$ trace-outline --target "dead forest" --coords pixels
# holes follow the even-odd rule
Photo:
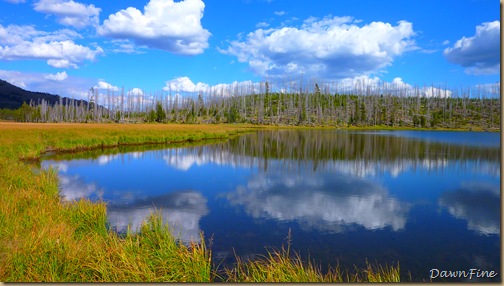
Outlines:
[[[416,87],[385,84],[378,85],[354,84],[349,87],[334,83],[302,82],[280,83],[264,81],[258,83],[229,85],[190,92],[171,90],[155,94],[141,93],[136,94],[120,91],[89,89],[87,100],[63,99],[52,105],[43,100],[39,102],[28,102],[16,110],[0,109],[0,118],[24,122],[78,122],[159,123],[245,123],[271,125],[330,126],[379,126],[435,128],[479,128],[493,130],[500,128],[500,87],[497,83],[490,89],[486,87],[449,89],[445,87],[433,86]]]

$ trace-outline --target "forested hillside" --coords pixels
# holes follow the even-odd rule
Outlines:
[[[43,99],[23,105],[11,117],[18,121],[41,122],[145,122],[212,123],[239,123],[318,126],[380,126],[436,128],[467,128],[500,129],[500,98],[494,95],[500,93],[500,87],[491,93],[481,89],[463,89],[451,91],[437,87],[409,88],[408,89],[374,88],[363,86],[349,90],[316,83],[303,87],[289,88],[271,87],[267,81],[248,87],[240,87],[182,94],[174,92],[160,95],[131,94],[108,92],[104,95],[97,90],[91,90],[88,96],[89,102],[80,100],[61,99],[55,102]],[[3,118],[7,117],[4,109]]]

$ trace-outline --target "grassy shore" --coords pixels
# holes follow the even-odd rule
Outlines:
[[[225,139],[243,132],[249,132],[263,127],[248,125],[185,125],[163,124],[124,125],[120,124],[37,124],[0,122],[0,238],[0,281],[11,282],[56,281],[73,282],[126,282],[130,281],[141,282],[214,282],[219,272],[212,268],[211,252],[206,246],[202,237],[200,244],[183,245],[173,237],[158,215],[154,214],[143,226],[139,234],[130,234],[121,237],[106,228],[106,205],[85,200],[68,203],[60,202],[57,173],[53,170],[38,170],[20,160],[35,160],[48,151],[74,151],[124,145],[154,143],[169,143],[210,139]],[[272,252],[263,259],[245,263],[239,262],[235,268],[223,270],[224,275],[220,279],[231,282],[240,281],[295,281],[299,282],[318,281],[399,281],[399,266],[384,267],[372,266],[351,274],[341,274],[337,268],[330,273],[322,275],[318,268],[285,250]]]

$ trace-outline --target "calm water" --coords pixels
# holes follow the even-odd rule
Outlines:
[[[249,134],[228,141],[197,146],[146,150],[122,149],[53,157],[43,161],[43,167],[58,166],[61,180],[61,195],[64,200],[86,198],[108,201],[108,218],[111,229],[124,233],[129,225],[134,231],[155,208],[161,209],[164,219],[184,242],[199,239],[198,232],[203,231],[207,239],[213,236],[212,250],[216,262],[225,264],[234,262],[234,254],[246,259],[265,252],[265,248],[278,247],[286,243],[287,234],[291,231],[293,249],[325,266],[329,264],[351,269],[356,265],[361,267],[366,261],[384,263],[400,263],[404,278],[409,271],[415,281],[429,281],[430,269],[449,270],[468,270],[472,268],[499,272],[497,278],[500,282],[500,133],[403,131],[389,132],[350,132],[331,130],[310,130],[300,131],[284,130]]]

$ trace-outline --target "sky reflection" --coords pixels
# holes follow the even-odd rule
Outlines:
[[[344,232],[348,226],[355,224],[371,230],[389,227],[396,231],[402,230],[406,222],[409,205],[390,196],[384,187],[357,177],[351,177],[340,174],[325,174],[317,176],[291,175],[284,173],[270,172],[266,174],[259,174],[251,178],[245,186],[238,186],[235,192],[227,194],[227,198],[232,205],[242,205],[248,214],[257,218],[261,217],[284,221],[297,221],[305,229],[315,229],[333,232]]]
[[[212,252],[222,255],[234,253],[259,254],[268,246],[280,247],[291,228],[296,249],[311,254],[311,258],[322,261],[346,263],[350,267],[371,257],[386,263],[400,260],[401,267],[412,271],[413,276],[426,277],[430,268],[437,265],[453,269],[467,269],[474,267],[500,268],[500,146],[472,143],[490,137],[492,143],[500,134],[459,133],[462,143],[470,136],[469,144],[452,144],[444,132],[408,134],[402,139],[400,133],[378,135],[326,130],[283,130],[276,132],[259,132],[238,137],[225,142],[180,148],[134,149],[124,153],[114,150],[59,156],[42,162],[42,168],[57,167],[59,174],[62,199],[68,201],[86,198],[106,201],[109,226],[119,232],[138,231],[142,223],[153,213],[158,211],[177,237],[185,243],[200,240],[199,231],[214,237]]]
[[[439,206],[447,209],[450,214],[459,219],[467,220],[467,228],[480,234],[485,235],[500,234],[500,192],[498,186],[491,185],[486,183],[471,182],[469,183],[463,183],[457,190],[444,192],[439,199]]]
[[[200,242],[200,229],[199,222],[202,216],[208,214],[207,200],[202,194],[196,191],[182,191],[167,194],[162,196],[136,199],[130,204],[119,204],[112,202],[107,206],[108,214],[108,220],[111,228],[120,233],[125,233],[129,227],[131,231],[135,232],[139,231],[142,224],[151,215],[157,212],[161,214],[163,221],[167,223],[175,236],[185,243],[192,241]]]

